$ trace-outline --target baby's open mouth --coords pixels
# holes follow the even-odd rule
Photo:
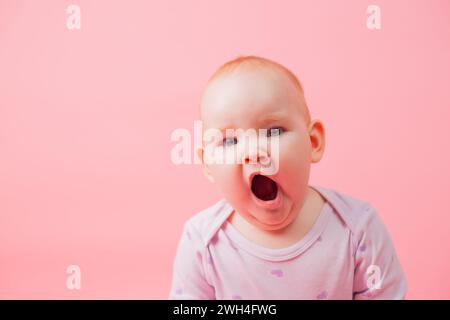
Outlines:
[[[278,189],[277,183],[273,180],[264,175],[257,174],[252,178],[251,189],[254,195],[258,198],[264,201],[267,201],[275,199],[277,195]]]

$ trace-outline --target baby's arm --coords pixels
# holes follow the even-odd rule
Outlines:
[[[360,228],[357,237],[355,258],[354,295],[354,299],[405,299],[407,285],[406,279],[396,255],[395,249],[386,228],[373,207],[367,204],[363,218],[360,222]]]
[[[175,260],[173,266],[173,273],[172,284],[169,299],[215,299],[215,293],[214,289],[207,281],[205,275],[205,256],[206,248],[203,246],[200,235],[194,227],[187,221],[184,226],[183,231],[177,250]]]

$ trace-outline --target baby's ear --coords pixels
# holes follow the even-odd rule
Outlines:
[[[314,119],[316,120],[312,120],[309,126],[309,132],[312,150],[311,151],[311,158],[313,163],[319,162],[323,155],[325,147],[325,129],[323,123],[318,119]]]
[[[204,151],[203,147],[198,147],[196,150],[197,155],[198,157],[201,161],[202,166],[202,170],[204,175],[211,183],[215,183],[215,181],[207,164],[205,163],[204,158]]]

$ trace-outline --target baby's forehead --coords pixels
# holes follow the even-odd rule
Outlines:
[[[202,98],[201,107],[202,119],[206,118],[217,117],[237,117],[248,114],[255,114],[259,111],[263,113],[272,111],[283,106],[295,103],[302,103],[303,98],[303,94],[282,70],[276,67],[270,66],[259,67],[246,65],[218,75],[212,79],[206,89]],[[293,112],[292,109],[288,109],[284,112]]]

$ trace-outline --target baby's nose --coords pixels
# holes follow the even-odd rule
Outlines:
[[[254,150],[249,150],[245,151],[242,160],[242,164],[245,165],[254,165],[269,166],[271,162],[270,157],[266,150],[265,150],[261,148],[258,148]]]

